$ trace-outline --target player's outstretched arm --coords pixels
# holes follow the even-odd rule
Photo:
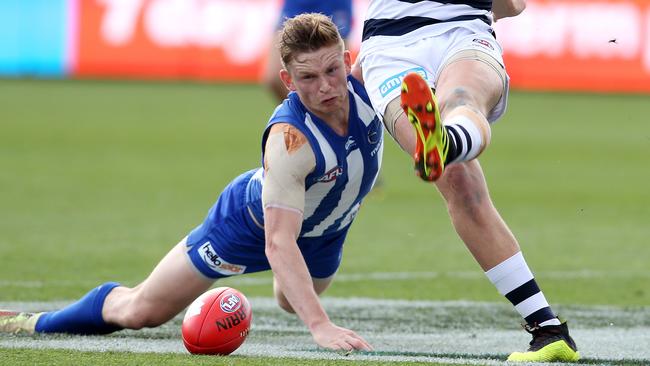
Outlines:
[[[369,344],[353,331],[333,325],[320,302],[312,282],[308,269],[297,244],[297,239],[302,225],[305,193],[305,177],[315,168],[315,157],[305,137],[296,129],[287,124],[276,124],[271,128],[265,150],[265,180],[263,190],[263,197],[265,224],[266,253],[279,289],[287,300],[293,310],[309,329],[315,341],[319,346],[334,350],[371,350]]]
[[[312,334],[314,340],[319,346],[333,350],[372,350],[371,346],[361,337],[351,330],[337,326],[332,323],[321,304],[313,286],[307,267],[296,242],[296,238],[300,229],[302,221],[302,214],[289,209],[267,206],[265,211],[266,253],[274,274],[275,279],[280,290],[298,316],[306,325]]]
[[[494,16],[495,21],[502,18],[516,16],[523,12],[526,7],[526,0],[494,0],[492,6],[492,12]]]

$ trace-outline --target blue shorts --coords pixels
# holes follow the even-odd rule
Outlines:
[[[339,29],[339,31],[344,39],[347,38],[351,30],[353,18],[353,11],[352,0],[285,0],[281,12],[278,28],[282,27],[282,23],[288,18],[291,18],[299,14],[315,12],[324,14],[330,16]]]
[[[260,218],[254,220],[252,216],[261,213],[261,198],[256,198],[260,194],[252,193],[248,186],[251,178],[257,171],[253,170],[239,176],[226,187],[219,197],[216,203],[210,210],[204,222],[192,231],[191,231],[186,240],[187,253],[194,266],[206,277],[214,279],[269,270],[270,266],[265,254],[264,230],[259,226]],[[339,267],[342,255],[342,248],[347,232],[347,228],[326,237],[298,238],[298,245],[305,260],[311,276],[315,278],[326,278],[332,276]]]

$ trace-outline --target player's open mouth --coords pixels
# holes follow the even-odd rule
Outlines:
[[[333,97],[326,99],[322,101],[322,104],[327,105],[329,105],[335,103],[337,99],[336,95],[335,97]]]

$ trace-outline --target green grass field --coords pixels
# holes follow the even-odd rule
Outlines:
[[[100,282],[111,280],[134,286],[147,275],[159,259],[201,220],[225,184],[242,171],[257,166],[260,160],[260,134],[275,104],[261,87],[253,85],[68,81],[0,80],[0,306],[52,307],[75,299]],[[492,143],[481,159],[495,204],[520,241],[527,259],[549,301],[572,320],[586,364],[648,364],[650,337],[633,338],[631,342],[647,342],[641,355],[588,354],[590,349],[598,350],[600,338],[586,330],[603,331],[612,323],[618,331],[650,333],[650,203],[648,158],[650,154],[650,96],[586,95],[511,92],[507,116],[493,126]],[[381,186],[367,198],[347,241],[339,278],[325,296],[338,323],[366,331],[381,345],[375,353],[354,359],[320,357],[301,324],[279,312],[272,304],[264,305],[272,295],[269,272],[218,283],[235,286],[253,299],[255,317],[253,333],[237,355],[225,358],[197,357],[182,353],[178,319],[157,331],[143,332],[162,342],[172,342],[177,352],[135,351],[115,345],[105,353],[58,344],[56,337],[12,337],[0,334],[0,364],[36,364],[52,359],[45,364],[185,364],[264,365],[272,363],[304,365],[441,363],[500,364],[507,351],[486,344],[484,349],[455,349],[451,345],[438,352],[434,336],[453,328],[449,336],[462,337],[464,328],[481,336],[481,329],[499,329],[523,350],[529,337],[517,330],[519,318],[487,280],[453,231],[444,204],[434,187],[416,180],[409,158],[387,136]],[[375,307],[368,319],[365,304],[350,305],[344,315],[335,311],[349,298],[362,298],[369,303],[385,301],[389,310],[407,300],[424,302],[410,314],[433,312],[417,322],[401,313],[393,317],[403,325],[390,324]],[[381,342],[394,326],[409,334],[408,326],[427,325],[417,343]],[[266,356],[263,350],[280,333],[282,341],[302,340],[292,354]],[[96,338],[96,342],[137,338],[137,333]],[[488,304],[491,310],[479,318],[475,313]],[[446,314],[436,310],[461,302]],[[72,344],[83,343],[82,337],[67,337]]]

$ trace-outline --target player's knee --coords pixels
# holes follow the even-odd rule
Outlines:
[[[295,311],[291,305],[288,301],[284,296],[280,297],[277,297],[276,299],[279,307],[286,312],[291,314],[295,314]]]
[[[274,295],[276,299],[276,301],[279,307],[288,313],[294,314],[296,312],[295,311],[292,306],[282,292],[278,287],[276,283],[274,283]]]
[[[475,99],[469,91],[469,90],[464,87],[460,86],[453,89],[444,95],[440,96],[440,104],[441,110],[443,114],[450,112],[455,109],[462,106],[472,107],[474,108],[476,103]]]

